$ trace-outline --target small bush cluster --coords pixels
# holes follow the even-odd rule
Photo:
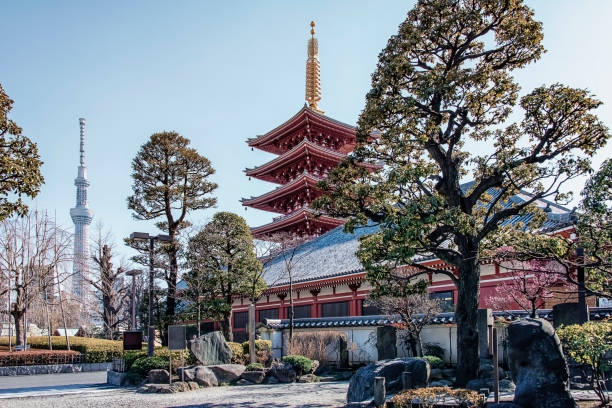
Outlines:
[[[244,356],[243,347],[241,343],[232,342],[228,342],[228,344],[232,352],[231,363],[236,364],[243,364],[245,361]]]
[[[129,370],[129,372],[142,378],[146,377],[149,371],[155,369],[169,369],[169,360],[165,358],[157,356],[153,357],[144,357],[140,358],[133,362]]]
[[[312,368],[312,360],[304,356],[298,355],[289,355],[282,358],[282,361],[291,364],[297,375],[300,376],[311,372]]]
[[[422,357],[428,362],[431,368],[440,369],[441,369],[445,367],[445,362],[440,358],[436,356],[430,355],[426,355]]]
[[[251,363],[246,366],[246,371],[262,371],[264,370],[264,366],[260,363]]]
[[[442,405],[449,405],[453,399],[458,408],[477,408],[484,407],[485,402],[484,397],[475,391],[463,389],[452,389],[449,387],[431,387],[427,388],[420,388],[401,392],[394,396],[390,401],[395,408],[411,408],[414,406],[427,408]]]
[[[441,359],[445,358],[444,357],[445,351],[443,347],[436,343],[427,343],[423,345],[423,351],[425,355],[435,356]]]
[[[116,357],[121,357],[122,353],[122,341],[69,336],[69,341],[71,350],[79,352],[84,355],[84,362],[89,363],[109,362]],[[48,336],[34,336],[28,338],[28,344],[31,348],[38,349],[48,349]],[[51,336],[53,350],[66,350],[65,336]],[[0,339],[0,345],[8,345],[8,338],[5,337]]]

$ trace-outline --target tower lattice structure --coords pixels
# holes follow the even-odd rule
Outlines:
[[[318,42],[315,37],[314,22],[311,22],[311,37],[308,41],[307,48],[305,105],[298,113],[281,125],[265,134],[246,140],[250,146],[279,156],[260,166],[244,170],[247,176],[278,184],[277,188],[260,196],[241,199],[242,205],[250,207],[282,214],[270,223],[251,229],[254,238],[273,241],[283,239],[287,234],[307,239],[315,237],[343,224],[344,220],[314,213],[309,204],[323,193],[316,185],[354,149],[356,142],[356,131],[355,127],[327,117],[317,104],[321,100],[320,69],[318,50]]]
[[[76,206],[70,210],[70,214],[75,227],[72,288],[73,294],[76,298],[82,300],[86,296],[85,283],[87,277],[89,277],[89,226],[93,218],[93,213],[88,207],[87,191],[90,184],[87,178],[87,174],[85,164],[85,150],[84,146],[85,130],[85,118],[79,118],[80,130],[80,164],[78,168],[78,173],[74,183],[76,187]]]

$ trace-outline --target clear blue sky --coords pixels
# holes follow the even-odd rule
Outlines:
[[[256,180],[248,181],[242,169],[262,164],[274,156],[249,149],[244,140],[272,129],[297,112],[304,103],[304,75],[309,22],[315,19],[319,38],[323,97],[320,107],[330,116],[354,125],[361,110],[378,55],[414,1],[345,1],[139,1],[130,1],[15,1],[2,4],[0,82],[15,103],[11,116],[24,130],[24,134],[39,144],[46,182],[36,202],[39,209],[56,210],[60,224],[72,227],[68,209],[74,206],[78,153],[78,117],[86,117],[86,161],[90,181],[89,200],[96,219],[112,230],[122,254],[130,254],[119,241],[133,231],[154,232],[153,224],[134,220],[126,206],[126,198],[131,192],[130,163],[139,148],[154,131],[175,130],[191,140],[194,147],[211,160],[216,171],[213,179],[219,183],[217,208],[190,215],[194,224],[203,224],[217,211],[232,211],[244,216],[252,227],[268,222],[273,214],[250,209],[245,212],[238,199],[267,192],[274,185]],[[539,62],[515,74],[525,93],[537,86],[558,82],[589,89],[605,103],[597,112],[607,125],[612,126],[612,87],[610,83],[612,60],[609,26],[612,16],[612,0],[528,1],[544,26],[546,53]],[[595,168],[612,153],[610,144],[593,161]],[[574,191],[580,192],[584,179],[571,186]]]

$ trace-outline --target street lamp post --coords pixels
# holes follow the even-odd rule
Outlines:
[[[141,241],[149,241],[149,279],[148,302],[148,330],[147,353],[149,357],[153,357],[154,348],[155,330],[153,325],[152,327],[152,315],[153,311],[152,304],[152,292],[154,284],[154,241],[169,242],[172,240],[170,236],[160,234],[156,236],[149,235],[148,233],[139,232],[135,232],[130,235],[130,240]]]
[[[132,293],[131,299],[132,305],[131,304],[132,311],[130,330],[135,330],[136,326],[135,299],[135,280],[136,276],[140,275],[144,271],[137,269],[133,269],[126,272],[126,275],[132,277],[132,289],[131,291]]]

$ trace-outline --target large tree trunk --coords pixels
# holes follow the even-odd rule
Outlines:
[[[479,270],[477,257],[473,252],[471,257],[466,256],[464,261],[459,267],[458,294],[455,316],[457,327],[457,366],[456,385],[461,387],[466,385],[468,381],[477,377],[479,362],[478,346],[477,315],[479,299]]]
[[[179,244],[175,240],[175,231],[171,230],[169,234],[172,240],[172,247],[168,254],[169,256],[170,269],[168,277],[166,281],[168,286],[167,293],[165,316],[163,320],[163,325],[162,338],[167,340],[167,335],[168,325],[173,323],[176,309],[176,288],[178,272],[178,261],[177,256],[178,248],[175,246]]]
[[[15,327],[16,342],[15,346],[23,346],[24,344],[23,319],[24,315],[22,311],[13,309],[11,310],[11,314],[14,319]]]
[[[233,335],[231,329],[231,315],[232,314],[228,313],[223,318],[220,323],[222,333],[227,341],[229,342],[233,341]]]

